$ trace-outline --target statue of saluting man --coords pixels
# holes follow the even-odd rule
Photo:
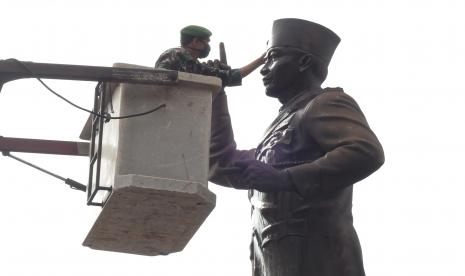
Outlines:
[[[267,97],[277,98],[282,104],[279,113],[267,130],[262,141],[253,150],[237,150],[228,110],[226,94],[219,94],[213,105],[210,168],[211,181],[217,184],[238,189],[248,189],[252,210],[253,237],[252,250],[253,276],[365,276],[360,245],[352,220],[352,199],[353,185],[378,169],[385,161],[382,147],[356,102],[340,88],[320,88],[327,75],[327,68],[340,39],[334,32],[319,24],[299,19],[280,19],[273,22],[271,41],[261,71]],[[257,102],[257,112],[261,108]]]

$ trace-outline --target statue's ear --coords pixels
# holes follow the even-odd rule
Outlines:
[[[306,71],[310,66],[313,61],[313,58],[311,54],[305,54],[301,56],[299,60],[299,71],[302,72]]]

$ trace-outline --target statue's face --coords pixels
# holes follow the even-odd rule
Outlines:
[[[299,61],[300,55],[292,51],[288,51],[284,48],[271,48],[267,53],[265,57],[265,63],[260,72],[263,76],[263,83],[266,89],[266,95],[272,97],[279,98],[289,91],[289,89],[293,86],[300,75],[299,66]]]

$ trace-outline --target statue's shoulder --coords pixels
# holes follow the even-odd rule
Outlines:
[[[326,93],[345,93],[343,88],[339,87],[327,87],[323,89],[323,93],[321,94]]]
[[[328,87],[324,88],[320,94],[314,98],[310,104],[310,106],[317,107],[323,107],[334,106],[334,104],[339,105],[357,105],[356,101],[340,87]]]
[[[355,101],[354,100],[350,95],[345,92],[343,88],[339,87],[327,87],[323,89],[322,92],[317,98],[319,98],[319,100],[326,99],[346,99],[351,101]]]
[[[339,97],[345,93],[342,87],[326,87],[321,90],[316,96],[312,98],[309,104],[311,105],[315,105],[315,103],[319,102],[323,102],[330,101],[335,98]]]
[[[323,89],[322,93],[315,98],[313,105],[323,108],[333,108],[337,107],[342,108],[354,108],[359,110],[360,108],[354,98],[348,94],[340,87],[328,87]]]

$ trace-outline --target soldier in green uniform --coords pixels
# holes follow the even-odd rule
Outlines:
[[[258,58],[249,64],[239,69],[232,69],[228,66],[219,62],[218,60],[201,63],[198,59],[207,57],[210,51],[210,37],[212,34],[209,30],[203,27],[195,25],[191,25],[184,27],[181,31],[181,47],[173,48],[169,49],[162,53],[156,62],[155,68],[167,69],[185,72],[219,77],[222,81],[224,86],[234,86],[241,85],[242,79],[264,63],[263,55]]]
[[[254,276],[361,276],[365,275],[360,244],[353,225],[352,212],[352,201],[353,185],[378,169],[384,162],[383,149],[357,103],[340,88],[320,88],[327,75],[327,68],[340,39],[336,34],[323,26],[303,19],[277,19],[273,25],[270,47],[266,55],[266,61],[261,71],[267,97],[277,98],[282,104],[277,117],[271,124],[257,148],[249,150],[237,150],[226,99],[220,95],[214,102],[213,110],[218,122],[212,125],[212,134],[210,154],[210,181],[223,186],[248,190],[252,209],[253,234],[251,252]]]

